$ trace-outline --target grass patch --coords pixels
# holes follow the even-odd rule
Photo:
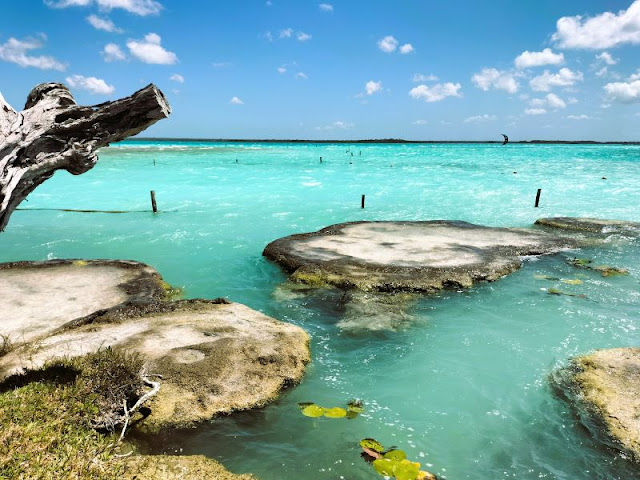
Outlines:
[[[142,363],[139,358],[111,349],[106,350],[77,359],[55,361],[41,369],[10,377],[0,384],[0,478],[72,478],[113,479],[121,473],[122,464],[113,459],[118,435],[105,435],[96,431],[96,427],[112,432],[121,422],[123,399],[131,407],[144,389],[140,374]]]

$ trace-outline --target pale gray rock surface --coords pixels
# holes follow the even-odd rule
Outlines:
[[[520,268],[523,256],[548,254],[577,247],[578,243],[574,239],[529,229],[487,227],[456,221],[390,222],[355,222],[334,225],[315,232],[285,237],[270,243],[262,254],[289,272],[292,280],[314,285],[332,285],[344,288],[356,288],[366,291],[399,292],[432,292],[448,287],[458,288],[471,286],[477,281],[493,281]]]

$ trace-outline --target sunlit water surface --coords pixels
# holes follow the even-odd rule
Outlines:
[[[628,146],[513,145],[393,145],[231,144],[196,142],[126,142],[102,151],[96,168],[77,178],[62,171],[36,190],[13,216],[7,230],[0,235],[0,261],[64,258],[119,258],[140,260],[157,268],[168,282],[184,289],[186,298],[223,296],[304,328],[310,334],[313,360],[302,383],[265,409],[216,419],[197,428],[144,439],[140,447],[157,452],[203,454],[221,461],[233,472],[255,472],[262,480],[380,479],[359,457],[359,439],[372,436],[386,445],[396,445],[425,468],[449,479],[640,479],[626,458],[598,445],[549,386],[548,374],[572,356],[599,348],[640,345],[640,241],[614,238],[606,246],[579,253],[599,263],[628,268],[630,276],[606,278],[565,264],[565,254],[527,261],[521,270],[494,283],[419,299],[411,308],[409,321],[397,331],[344,331],[337,326],[345,313],[339,294],[289,295],[280,288],[286,275],[260,255],[265,245],[274,239],[346,221],[455,219],[492,226],[529,226],[540,216],[586,216],[640,221],[640,147]],[[311,401],[327,406],[341,406],[354,397],[362,399],[367,412],[354,420],[310,419],[299,414],[296,402]],[[57,208],[140,211],[126,214],[87,214],[36,209]],[[583,280],[582,286],[541,279],[535,275]],[[156,191],[161,214],[149,213],[151,189]],[[588,298],[547,295],[549,286]],[[532,208],[537,188],[542,188],[540,208]],[[366,209],[360,209],[361,194],[366,194]]]

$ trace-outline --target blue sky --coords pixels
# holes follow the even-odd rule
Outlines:
[[[400,138],[419,140],[498,140],[503,132],[513,140],[548,139],[640,140],[640,1],[550,0],[523,1],[491,0],[400,0],[320,0],[223,1],[165,0],[16,0],[4,2],[0,24],[0,92],[13,107],[21,109],[30,89],[40,82],[57,81],[67,83],[79,104],[94,104],[125,96],[152,82],[165,91],[173,110],[171,117],[144,131],[143,136],[226,138],[280,138],[335,139]]]

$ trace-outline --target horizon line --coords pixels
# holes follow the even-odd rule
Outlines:
[[[309,139],[278,139],[274,138],[268,139],[222,138],[158,137],[132,137],[122,141],[191,141],[214,142],[239,143],[313,143],[362,144],[375,143],[400,144],[503,144],[503,140],[409,140],[394,138],[368,139],[352,139],[348,140],[326,139],[317,140]],[[507,142],[511,144],[580,144],[607,145],[640,145],[640,140],[632,141],[607,141],[585,140],[548,140],[535,139],[531,140],[516,140]]]

